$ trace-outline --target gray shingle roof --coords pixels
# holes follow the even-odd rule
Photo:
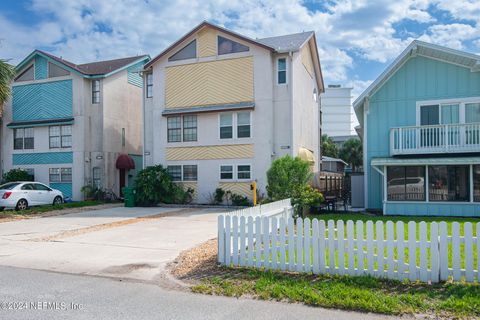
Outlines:
[[[280,36],[271,37],[260,39],[256,39],[256,41],[263,44],[273,48],[278,52],[282,52],[293,51],[298,50],[314,33],[313,31],[304,32]]]
[[[109,60],[95,62],[83,64],[78,65],[71,62],[48,53],[40,50],[35,50],[49,57],[54,60],[71,68],[85,75],[91,76],[94,75],[104,75],[124,67],[137,60],[148,57],[147,55],[136,56],[124,58]]]

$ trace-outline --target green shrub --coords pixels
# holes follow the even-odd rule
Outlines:
[[[214,196],[214,200],[215,204],[220,204],[222,203],[226,192],[221,188],[217,188],[215,191]]]
[[[191,199],[193,191],[184,191],[182,187],[175,184],[172,180],[166,169],[159,165],[148,167],[140,171],[135,179],[136,201],[139,205],[148,206],[153,206],[159,203],[188,203]]]
[[[298,190],[309,184],[312,177],[309,163],[297,157],[293,158],[288,155],[273,161],[271,167],[267,172],[267,178],[268,182],[267,191],[269,199],[275,201],[294,197],[296,190]]]
[[[318,190],[308,185],[297,189],[292,197],[292,204],[294,207],[297,215],[299,215],[303,217],[303,213],[311,207],[320,205],[324,201],[324,197]]]
[[[231,197],[232,205],[237,206],[249,206],[250,204],[250,203],[247,197],[233,193],[232,192]]]
[[[25,181],[33,181],[33,177],[25,170],[21,169],[11,169],[11,170],[3,174],[1,184],[8,183],[8,182]]]

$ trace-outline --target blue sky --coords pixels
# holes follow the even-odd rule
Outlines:
[[[321,62],[326,84],[340,84],[354,87],[354,96],[360,94],[412,40],[418,39],[474,53],[480,53],[480,0],[327,0],[269,0],[263,1],[241,0],[180,0],[176,1],[138,0],[97,1],[87,0],[1,0],[0,5],[0,58],[11,59],[11,63],[17,63],[37,47],[77,63],[148,53],[152,57],[203,20],[208,20],[253,38],[257,38],[311,30],[316,32]]]

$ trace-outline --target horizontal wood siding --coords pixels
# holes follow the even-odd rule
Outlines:
[[[234,59],[222,60],[168,67],[166,69],[166,108],[177,108],[218,104],[245,102],[254,100],[253,78],[253,57],[245,57]]]
[[[254,152],[253,144],[240,144],[236,145],[221,145],[209,146],[187,147],[166,147],[166,157],[167,161],[192,160],[200,160],[223,159],[232,159],[253,158]]]

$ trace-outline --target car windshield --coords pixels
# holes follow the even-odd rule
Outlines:
[[[5,183],[7,184],[0,185],[0,190],[11,190],[17,186],[21,184],[19,183]]]

